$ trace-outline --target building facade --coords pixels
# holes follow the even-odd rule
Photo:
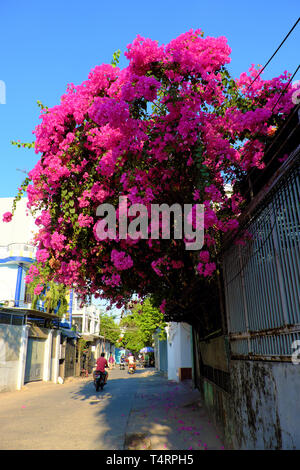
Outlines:
[[[5,224],[2,220],[2,214],[12,210],[13,198],[0,198],[0,350],[0,391],[5,391],[19,389],[27,382],[38,380],[57,382],[58,377],[65,378],[80,374],[82,366],[82,360],[79,339],[84,339],[89,349],[90,367],[90,372],[101,349],[100,324],[100,310],[93,304],[84,307],[80,307],[78,299],[72,289],[67,293],[68,309],[64,317],[60,319],[57,315],[48,313],[42,301],[38,301],[34,310],[25,282],[25,276],[30,266],[35,260],[36,249],[33,243],[34,235],[37,230],[34,219],[27,211],[27,198],[23,198],[18,202],[16,211],[11,222]]]
[[[167,379],[179,382],[179,381],[187,379],[192,379],[193,360],[192,351],[192,327],[188,323],[182,322],[169,322],[166,328],[167,338],[166,342],[167,352]]]

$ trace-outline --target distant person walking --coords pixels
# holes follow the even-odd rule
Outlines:
[[[113,369],[115,365],[115,361],[113,356],[111,353],[108,361],[110,370],[111,369]]]

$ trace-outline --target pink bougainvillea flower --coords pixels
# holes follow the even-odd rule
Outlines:
[[[7,223],[11,221],[12,219],[12,214],[11,212],[7,212],[3,214],[3,222],[7,222]]]
[[[34,294],[38,296],[39,295],[40,295],[44,288],[45,287],[41,284],[39,284],[35,287],[34,292]]]
[[[83,299],[93,295],[120,308],[135,294],[141,301],[149,294],[166,319],[173,312],[186,308],[189,312],[194,295],[187,295],[187,286],[204,292],[208,283],[213,285],[218,275],[218,256],[223,236],[240,230],[238,220],[244,201],[238,190],[240,179],[255,167],[258,171],[264,168],[264,153],[275,132],[294,106],[292,96],[295,91],[289,83],[289,74],[285,71],[278,77],[265,80],[253,64],[236,79],[231,79],[227,66],[230,62],[231,51],[226,38],[205,36],[201,29],[191,29],[163,45],[152,39],[138,36],[127,46],[125,54],[128,63],[123,69],[109,64],[96,65],[87,75],[87,79],[77,86],[70,83],[58,104],[41,112],[41,121],[35,128],[35,151],[41,157],[29,173],[27,182],[28,210],[35,211],[38,230],[36,238],[38,271],[30,270],[25,281],[38,283],[37,292],[48,278],[74,288]],[[187,225],[204,234],[201,251],[193,252],[185,229]],[[99,205],[116,209],[113,227],[97,214]],[[134,228],[147,236],[130,237],[125,230]],[[157,217],[152,217],[153,204],[162,208]],[[148,213],[137,221],[138,207]],[[2,221],[10,222],[12,212],[5,212]],[[196,212],[199,205],[204,205],[204,218]],[[238,236],[239,243],[247,243],[246,237]],[[182,218],[175,212],[180,206]]]

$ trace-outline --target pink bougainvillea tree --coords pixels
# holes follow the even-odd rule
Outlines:
[[[264,150],[274,131],[292,109],[291,89],[287,84],[289,77],[287,72],[272,80],[263,80],[254,65],[237,79],[232,79],[226,67],[230,60],[231,50],[225,37],[205,37],[201,30],[190,30],[165,45],[160,45],[155,41],[138,36],[127,48],[125,55],[129,62],[127,68],[121,69],[115,64],[95,66],[83,83],[77,86],[70,84],[59,105],[42,110],[41,122],[35,129],[35,151],[42,156],[30,173],[22,190],[27,189],[29,209],[40,215],[35,219],[39,230],[37,237],[37,264],[31,267],[26,281],[43,285],[49,278],[75,288],[79,294],[101,296],[120,306],[135,294],[142,297],[151,293],[156,303],[166,314],[173,309],[188,310],[192,292],[196,289],[201,294],[217,274],[218,252],[223,234],[237,229],[243,200],[234,187],[252,167],[263,168]],[[101,240],[95,236],[96,210],[99,204],[108,203],[117,208],[120,196],[127,196],[127,207],[138,202],[149,208],[151,204],[204,204],[204,245],[200,251],[187,251],[184,240],[118,238]],[[226,185],[230,185],[231,192],[226,191]]]

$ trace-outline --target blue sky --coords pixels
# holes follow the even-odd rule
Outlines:
[[[164,44],[189,29],[201,28],[208,36],[226,36],[232,49],[230,71],[236,78],[253,63],[264,65],[293,25],[299,16],[299,0],[280,1],[256,0],[249,2],[216,0],[212,1],[194,0],[154,0],[150,2],[117,0],[113,2],[98,0],[53,0],[44,2],[33,0],[0,0],[0,79],[6,84],[6,104],[0,104],[0,164],[1,174],[0,197],[13,197],[25,176],[21,170],[30,170],[39,158],[32,150],[18,149],[10,144],[10,140],[33,141],[32,131],[39,122],[39,109],[36,103],[38,99],[50,107],[59,103],[60,97],[64,92],[68,83],[78,84],[85,80],[91,68],[99,64],[111,62],[113,52],[119,49],[124,53],[127,44],[131,43],[137,34],[155,39]],[[293,73],[299,63],[300,23],[293,33],[267,68],[264,77],[270,78],[287,70]],[[120,66],[127,66],[127,60],[122,56]],[[294,79],[300,78],[300,72]]]

